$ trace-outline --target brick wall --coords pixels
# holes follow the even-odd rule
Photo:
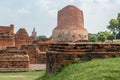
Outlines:
[[[49,49],[49,50],[46,55],[47,55],[47,71],[49,75],[54,74],[56,71],[57,70],[60,68],[62,68],[62,67],[67,65],[68,64],[76,62],[82,60],[82,59],[87,60],[91,60],[93,58],[102,58],[113,57],[120,56],[120,44],[101,44],[103,43],[99,44],[83,43],[57,43],[55,44],[51,44],[50,48]]]
[[[47,48],[44,48],[45,45],[44,44],[42,48],[42,45],[41,47],[37,45],[33,44],[29,45],[23,45],[21,48],[21,50],[25,50],[28,54],[30,59],[30,63],[33,64],[35,64],[46,63],[46,52],[42,52]],[[42,51],[41,52],[41,50],[42,50]]]
[[[1,50],[0,53],[0,71],[22,71],[30,69],[29,68],[29,57],[27,53],[25,51],[21,50]]]
[[[11,24],[10,26],[0,26],[0,48],[2,48],[8,46],[15,46],[14,33],[14,25]]]
[[[15,46],[15,40],[13,39],[0,39],[0,48],[1,48],[9,46]]]

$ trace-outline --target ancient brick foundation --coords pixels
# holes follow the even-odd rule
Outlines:
[[[50,75],[54,74],[56,71],[57,70],[60,68],[61,68],[66,65],[72,63],[79,61],[83,59],[89,60],[93,58],[102,58],[113,57],[120,56],[120,44],[101,44],[103,43],[99,44],[95,43],[96,44],[88,43],[54,43],[56,44],[51,44],[49,51],[47,53],[47,73]]]
[[[25,51],[19,50],[1,50],[0,53],[0,71],[24,71],[29,70],[29,57]]]
[[[33,64],[45,64],[46,62],[46,52],[48,49],[48,45],[47,44],[43,44],[35,45],[37,44],[33,44],[29,45],[23,45],[21,48],[21,50],[25,50],[28,54],[30,59],[30,63]]]

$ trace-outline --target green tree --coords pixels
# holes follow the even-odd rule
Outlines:
[[[106,37],[107,39],[107,36],[111,35],[111,32],[105,31],[101,31],[100,33],[99,31],[97,35],[104,34]]]
[[[116,35],[116,39],[120,39],[120,32]]]
[[[106,36],[103,34],[99,34],[97,38],[98,41],[104,42],[106,40]]]
[[[116,35],[118,31],[118,24],[119,24],[117,19],[111,19],[108,26],[106,27],[115,35]]]
[[[115,35],[111,35],[113,34],[107,36],[107,40],[112,40],[116,38]]]
[[[88,33],[88,40],[91,42],[96,42],[97,40],[97,34],[92,33]],[[96,38],[96,39],[95,40],[95,38]]]
[[[116,34],[116,38],[119,39],[120,39],[120,13],[118,13],[118,15],[116,19],[111,19],[108,26],[107,27],[115,36]]]
[[[97,40],[97,39],[96,35],[93,35],[89,36],[89,41],[92,42],[96,42]]]
[[[44,35],[41,35],[37,37],[39,39],[37,40],[42,39],[48,38]]]

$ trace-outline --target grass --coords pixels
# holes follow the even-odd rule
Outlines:
[[[94,59],[90,61],[86,62],[72,64],[64,68],[61,72],[57,72],[57,74],[53,76],[49,77],[50,76],[45,75],[41,77],[40,77],[37,79],[35,80],[120,80],[120,57],[116,58],[102,59]]]
[[[50,76],[45,75],[45,71],[39,71],[23,72],[15,72],[9,73],[11,72],[7,73],[0,73],[0,80],[120,80],[120,57],[116,58],[102,59],[94,59],[90,61],[85,62],[81,62],[69,65],[67,67],[63,68],[63,70],[59,72],[57,72],[57,74],[53,76],[49,77]]]
[[[39,77],[44,75],[45,71],[33,71],[29,72],[12,72],[4,73],[0,73],[0,80],[34,80],[38,78]]]

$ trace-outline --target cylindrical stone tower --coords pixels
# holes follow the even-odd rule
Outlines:
[[[83,14],[82,10],[81,10],[78,8],[72,5],[69,5],[65,7],[59,11],[58,10],[58,15],[57,26],[53,31],[52,35],[52,39],[53,41],[64,42],[62,41],[68,42],[83,41],[87,41],[88,39],[88,33],[86,29],[84,27],[84,23]]]

